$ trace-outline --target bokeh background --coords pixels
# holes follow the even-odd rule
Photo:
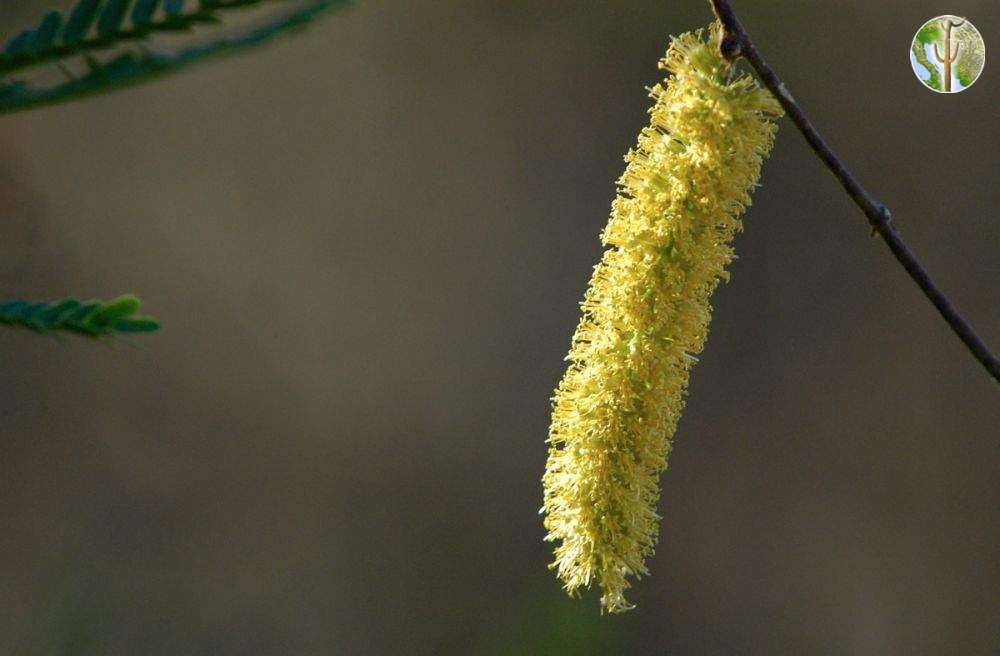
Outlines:
[[[4,393],[0,397],[0,654],[372,654],[996,654],[999,650],[1000,394],[880,243],[869,238],[865,220],[785,120],[737,246],[732,282],[717,291],[711,337],[694,375],[662,494],[662,540],[626,616],[600,617],[595,593],[570,601],[550,572],[539,512],[550,394],[557,383],[624,155],[643,124],[667,37],[710,22],[705,1],[370,1],[328,17],[297,36],[134,89],[0,119],[0,297],[108,296],[135,290],[165,326],[160,334],[102,343],[0,330]],[[1000,5],[994,1],[740,1],[736,6],[761,48],[837,150],[885,204],[925,264],[989,343],[1000,347],[999,66]],[[907,52],[915,29],[941,12],[969,16],[987,41],[986,70],[971,90],[950,97],[930,93],[912,75]],[[35,0],[2,10],[8,33],[52,4]]]

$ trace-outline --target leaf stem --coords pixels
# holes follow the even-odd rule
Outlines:
[[[779,77],[762,56],[741,23],[728,0],[708,0],[723,27],[723,34],[720,46],[723,56],[731,62],[742,56],[749,62],[763,83],[777,99],[812,149],[839,181],[846,192],[864,213],[872,227],[873,231],[881,236],[892,253],[972,354],[995,380],[1000,384],[1000,362],[944,293],[940,290],[891,222],[891,215],[887,207],[872,197],[819,134]]]

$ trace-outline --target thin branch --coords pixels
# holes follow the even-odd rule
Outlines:
[[[880,202],[873,198],[831,149],[818,133],[778,76],[760,54],[733,10],[728,0],[708,0],[723,27],[723,34],[720,46],[723,56],[730,61],[743,57],[750,63],[764,84],[777,99],[812,149],[840,182],[847,193],[868,218],[873,230],[881,236],[892,253],[973,355],[996,381],[1000,383],[1000,362],[934,282],[892,224],[889,210]]]

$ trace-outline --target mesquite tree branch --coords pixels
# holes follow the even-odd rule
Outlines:
[[[777,99],[812,149],[839,181],[847,193],[868,218],[873,230],[881,236],[892,253],[973,355],[996,381],[1000,384],[1000,362],[934,282],[892,224],[889,210],[871,195],[837,156],[818,133],[778,76],[761,55],[736,15],[728,0],[708,0],[723,27],[723,34],[720,46],[723,56],[731,62],[742,56],[749,62],[763,83]]]

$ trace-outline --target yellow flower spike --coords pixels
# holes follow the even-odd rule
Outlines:
[[[643,561],[652,554],[658,532],[659,474],[666,468],[671,442],[684,402],[689,372],[704,344],[711,313],[710,296],[734,256],[730,245],[773,139],[781,109],[773,97],[745,75],[729,83],[730,68],[718,49],[720,26],[711,25],[707,41],[703,29],[674,38],[661,64],[669,78],[652,89],[651,125],[640,132],[637,148],[629,153],[608,224],[601,237],[608,249],[593,274],[567,360],[571,363],[554,396],[547,465],[543,479],[546,540],[557,543],[553,568],[571,595],[596,582],[602,590],[601,609],[614,613],[631,609],[624,596],[629,578],[649,574]]]

